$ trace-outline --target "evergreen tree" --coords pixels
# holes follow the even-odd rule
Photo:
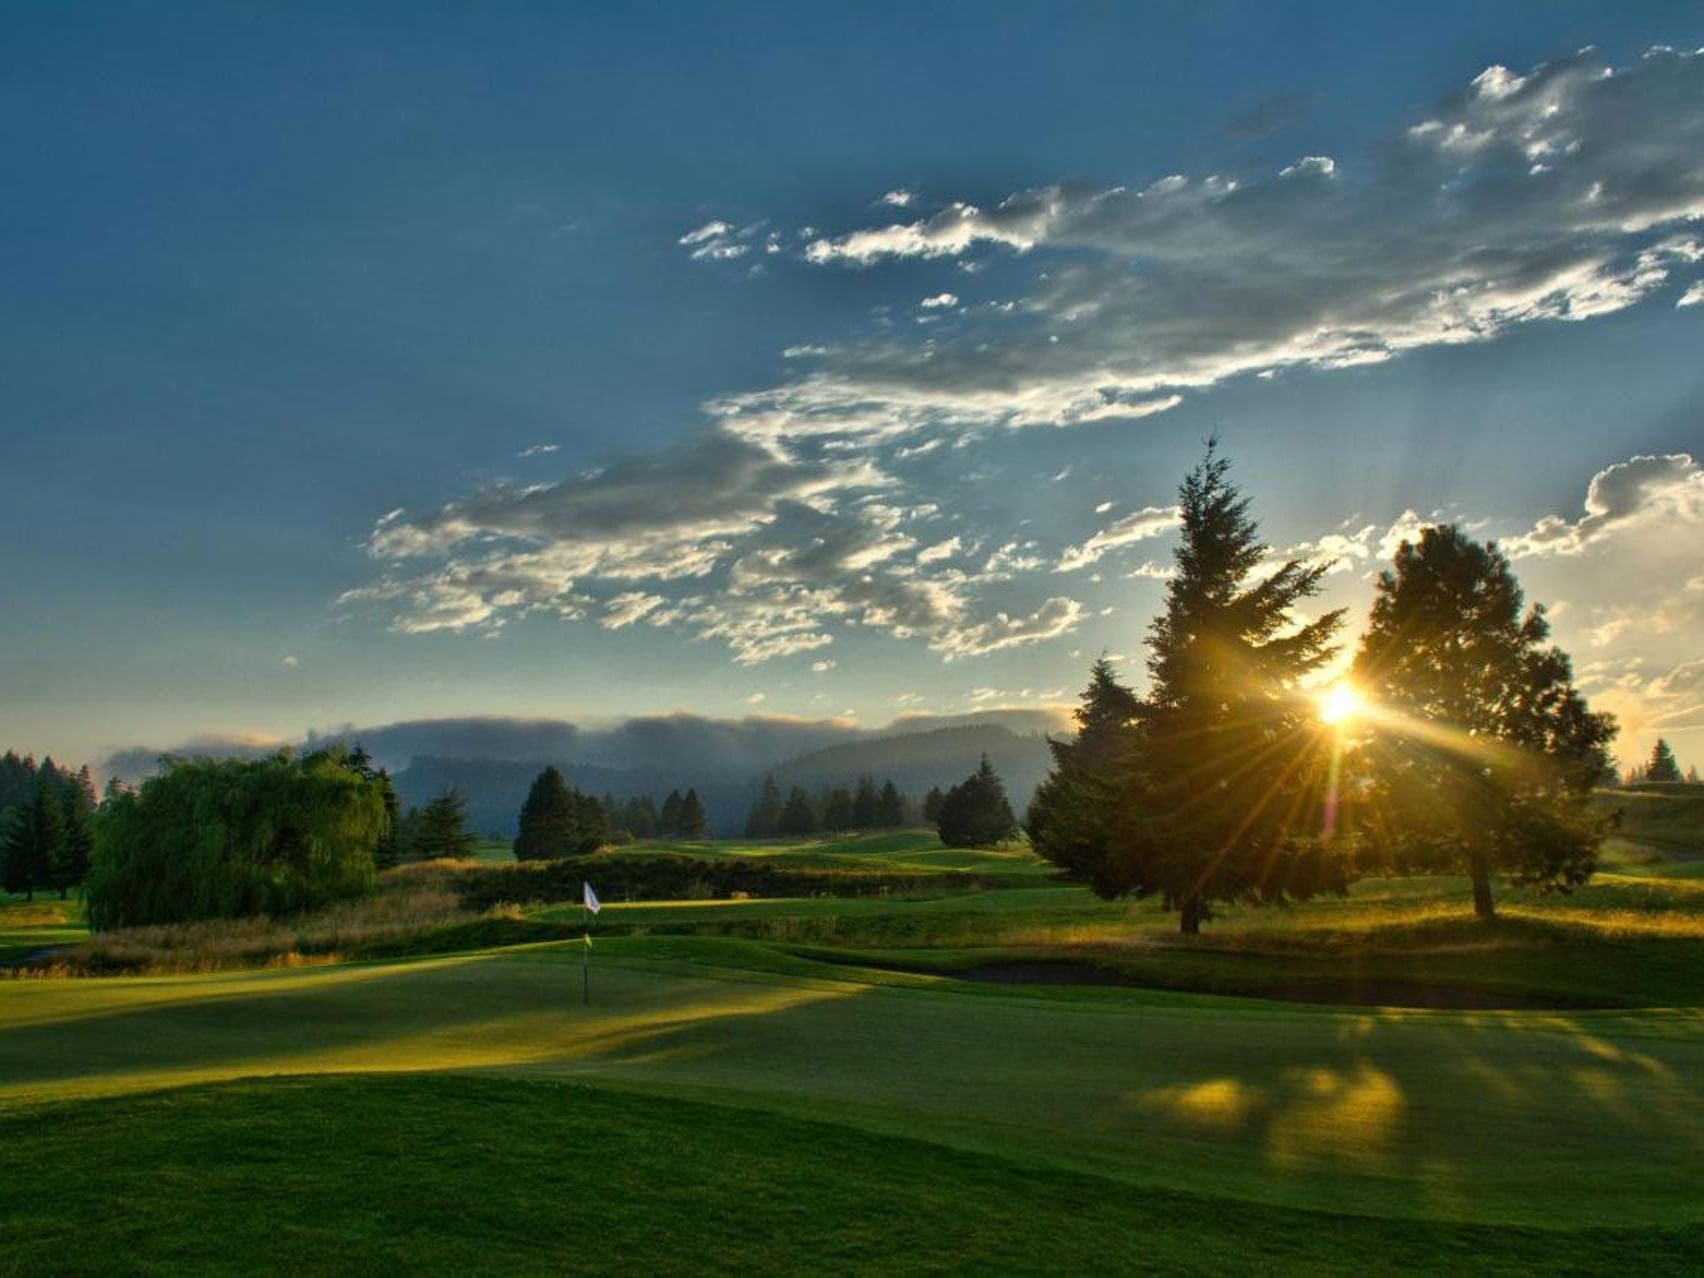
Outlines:
[[[1476,914],[1493,917],[1492,875],[1565,891],[1590,877],[1606,820],[1590,808],[1591,791],[1603,771],[1615,725],[1610,717],[1592,713],[1572,685],[1569,658],[1557,648],[1544,646],[1549,628],[1540,607],[1524,612],[1522,594],[1508,561],[1493,545],[1481,545],[1450,525],[1423,529],[1419,544],[1403,543],[1392,569],[1381,575],[1354,676],[1381,711],[1361,752],[1370,786],[1364,822],[1374,844],[1404,869],[1452,868],[1471,877]]]
[[[594,852],[609,842],[611,832],[607,823],[604,805],[596,796],[572,791],[574,796],[575,822],[573,850],[577,855]]]
[[[32,899],[37,884],[33,876],[34,868],[39,862],[32,792],[31,801],[26,804],[15,804],[3,811],[4,821],[0,821],[0,833],[4,833],[4,842],[0,844],[0,888],[9,893],[26,894]]]
[[[29,817],[34,828],[29,867],[30,886],[25,890],[32,899],[36,888],[60,887],[55,870],[66,860],[64,799],[62,795],[63,777],[50,772],[51,759],[38,774],[36,792]],[[65,889],[61,887],[61,897],[65,896]]]
[[[649,794],[628,799],[624,809],[623,825],[637,839],[650,839],[656,837],[658,830],[658,820],[656,806]]]
[[[944,844],[951,847],[989,847],[1007,842],[1017,834],[1017,825],[1001,780],[984,753],[977,771],[961,783],[952,787],[943,798],[938,826],[939,836]]]
[[[467,829],[467,800],[460,790],[450,786],[420,809],[413,838],[413,850],[420,858],[461,857],[471,852],[477,840]]]
[[[827,792],[822,807],[822,827],[825,831],[837,833],[848,831],[854,827],[854,802],[851,792],[845,787],[837,787]]]
[[[885,781],[878,796],[876,820],[875,824],[879,827],[888,829],[897,828],[905,824],[904,799],[890,778]]]
[[[816,814],[808,794],[800,787],[794,786],[790,792],[779,822],[779,831],[783,836],[798,837],[813,834],[817,829]]]
[[[1297,626],[1298,606],[1318,591],[1327,567],[1290,560],[1269,574],[1256,573],[1268,554],[1240,491],[1228,480],[1229,463],[1210,441],[1205,456],[1180,487],[1182,537],[1164,611],[1149,630],[1149,692],[1143,702],[1134,750],[1098,850],[1091,839],[1076,844],[1075,867],[1103,897],[1159,894],[1167,907],[1179,910],[1181,931],[1196,934],[1216,901],[1272,902],[1346,888],[1347,866],[1324,854],[1315,835],[1329,750],[1297,685],[1329,660],[1340,610]]]
[[[678,826],[679,836],[684,839],[696,841],[709,839],[711,835],[707,814],[695,789],[689,788],[680,805]]]
[[[1689,766],[1686,776],[1686,780],[1688,784],[1695,785],[1699,784],[1699,774],[1696,764]]]
[[[380,786],[385,818],[384,829],[377,842],[373,853],[375,866],[379,870],[390,869],[399,863],[403,856],[401,803],[393,782],[387,770],[381,769],[375,777]]]
[[[1119,681],[1109,660],[1103,656],[1091,666],[1090,680],[1074,715],[1078,732],[1072,740],[1048,740],[1054,768],[1034,793],[1023,824],[1037,853],[1070,872],[1086,868],[1105,855],[1134,758],[1141,706],[1134,692]]]
[[[537,860],[561,858],[573,854],[580,837],[580,818],[575,796],[556,767],[548,766],[536,776],[521,807],[517,823],[517,833],[512,846],[517,860]]]
[[[678,790],[671,790],[663,802],[657,826],[658,834],[666,838],[679,837],[681,833],[681,817],[683,798]]]
[[[783,803],[781,793],[772,775],[765,775],[758,796],[752,807],[746,825],[746,837],[756,839],[769,839],[778,835]]]
[[[36,765],[33,756],[19,756],[14,750],[8,750],[0,759],[0,812],[10,808],[23,808],[33,802],[36,776]]]
[[[64,900],[69,889],[83,883],[90,871],[93,853],[95,805],[86,767],[73,784],[66,787],[61,801],[63,813],[63,832],[52,868],[52,883]]]
[[[863,774],[858,779],[855,792],[851,799],[849,818],[849,828],[863,831],[875,828],[879,822],[879,795],[871,775]]]
[[[922,814],[925,822],[931,825],[938,824],[944,797],[942,790],[937,786],[931,788],[926,794],[922,807]]]
[[[1671,748],[1664,739],[1658,737],[1644,771],[1646,780],[1653,782],[1679,782],[1682,778],[1678,764]]]

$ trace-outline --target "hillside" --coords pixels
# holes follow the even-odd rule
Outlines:
[[[1015,809],[1020,812],[1049,769],[1051,757],[1044,735],[1022,735],[999,723],[975,723],[835,745],[806,754],[779,767],[773,773],[783,787],[795,784],[811,789],[849,782],[864,773],[892,779],[902,792],[919,797],[935,786],[946,787],[965,779],[985,753],[1003,778]]]

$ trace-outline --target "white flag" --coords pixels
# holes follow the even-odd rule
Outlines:
[[[583,905],[596,915],[601,909],[601,903],[589,883],[583,881]]]

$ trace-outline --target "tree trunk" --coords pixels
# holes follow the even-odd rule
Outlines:
[[[1473,892],[1475,915],[1482,920],[1492,920],[1495,916],[1495,909],[1493,900],[1489,865],[1482,856],[1475,855],[1470,858],[1469,866]]]
[[[1192,895],[1182,903],[1180,922],[1180,932],[1185,935],[1198,935],[1200,931],[1201,915],[1201,908],[1199,898]]]

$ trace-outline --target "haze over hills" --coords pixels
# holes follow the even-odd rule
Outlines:
[[[717,833],[738,834],[762,776],[771,771],[784,786],[796,784],[812,789],[851,782],[863,772],[891,780],[914,797],[964,778],[985,751],[1005,777],[1014,803],[1022,806],[1048,767],[1044,735],[1069,730],[1068,716],[1060,709],[996,709],[954,716],[910,715],[874,730],[837,720],[804,721],[766,716],[718,719],[688,714],[634,717],[612,725],[583,726],[567,720],[481,717],[405,721],[372,727],[309,733],[296,743],[204,738],[169,749],[134,748],[109,755],[103,771],[133,781],[153,773],[162,754],[203,757],[253,757],[289,744],[358,743],[394,775],[403,802],[418,805],[452,784],[467,795],[473,829],[509,832],[531,779],[548,763],[557,766],[570,784],[588,792],[661,797],[672,789],[697,788]]]

